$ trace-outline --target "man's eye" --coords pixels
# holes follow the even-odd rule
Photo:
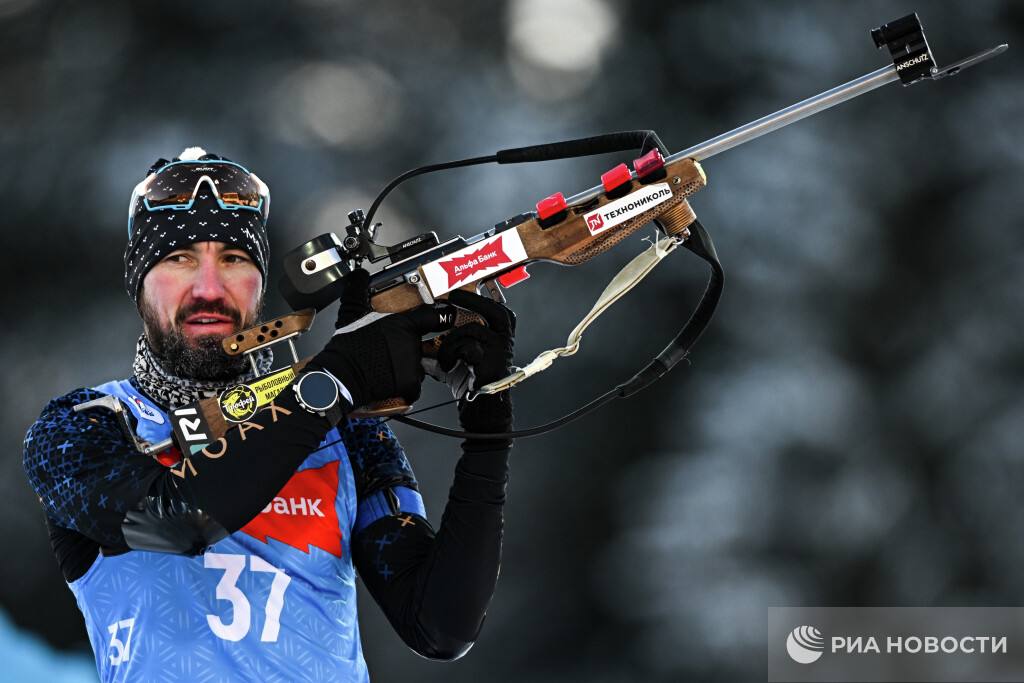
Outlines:
[[[188,260],[188,256],[186,254],[177,254],[172,254],[163,259],[168,262],[176,263],[180,263],[184,262]]]
[[[240,254],[229,254],[225,256],[225,260],[231,263],[238,263],[249,262],[250,260],[248,257]]]

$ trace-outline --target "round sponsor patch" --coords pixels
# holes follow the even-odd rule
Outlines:
[[[219,402],[222,413],[227,421],[237,423],[244,422],[252,417],[258,409],[258,402],[256,392],[246,384],[240,384],[225,390],[220,396]]]

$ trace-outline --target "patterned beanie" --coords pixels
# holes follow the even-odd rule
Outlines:
[[[129,207],[129,240],[124,255],[124,284],[129,295],[138,305],[138,293],[145,276],[152,267],[171,252],[197,242],[219,241],[244,250],[252,257],[262,274],[264,293],[267,286],[269,248],[266,227],[270,203],[269,188],[257,176],[240,165],[195,146],[183,151],[180,156],[170,161],[159,159],[150,168],[145,179],[135,187]],[[259,196],[258,206],[253,208],[225,205],[221,200],[229,195],[216,192],[213,183],[221,184],[221,178],[225,184],[234,181],[257,188]],[[156,196],[185,197],[186,203],[171,207],[151,209],[145,200]],[[209,169],[211,177],[197,182],[197,172],[205,173]],[[216,162],[203,167],[202,161]]]

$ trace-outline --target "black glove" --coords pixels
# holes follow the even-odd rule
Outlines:
[[[365,269],[359,268],[344,277],[343,281],[344,285],[339,302],[338,312],[334,329],[339,329],[352,323],[372,312],[369,287],[370,275]]]
[[[364,406],[379,400],[401,397],[411,404],[419,397],[421,384],[424,374],[421,363],[422,351],[421,339],[426,333],[448,330],[454,321],[454,311],[449,304],[440,303],[432,306],[424,306],[402,313],[383,316],[349,332],[334,334],[322,351],[311,359],[310,365],[326,369],[333,374],[346,386],[353,398],[354,407]],[[337,328],[347,327],[369,312],[369,274],[360,268],[347,276],[339,310]]]
[[[448,294],[448,301],[456,306],[479,314],[488,324],[472,323],[458,327],[445,335],[438,353],[438,361],[441,368],[448,372],[460,359],[473,367],[476,377],[475,388],[508,376],[513,362],[513,351],[516,317],[510,309],[490,299],[462,290],[455,290]],[[511,394],[507,390],[497,394],[477,396],[472,402],[462,398],[459,403],[460,422],[466,431],[482,433],[510,432],[513,422]]]

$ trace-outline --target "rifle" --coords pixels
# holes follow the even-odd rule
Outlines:
[[[207,399],[174,411],[171,418],[178,446],[184,454],[207,448],[234,425],[244,429],[245,420],[261,408],[273,407],[273,398],[290,383],[308,359],[299,360],[292,340],[310,328],[316,312],[339,299],[344,277],[365,262],[382,265],[371,277],[371,306],[376,316],[398,312],[442,300],[456,288],[482,292],[503,301],[502,290],[528,280],[527,267],[537,262],[577,266],[614,247],[652,221],[658,230],[649,248],[633,259],[611,282],[563,346],[545,352],[504,379],[476,388],[470,376],[456,378],[466,396],[501,392],[548,368],[557,359],[577,352],[584,329],[681,245],[707,262],[712,268],[707,290],[688,322],[663,351],[630,379],[562,418],[535,428],[498,435],[467,435],[482,438],[522,437],[547,432],[617,398],[631,396],[663,376],[687,355],[709,322],[721,296],[724,274],[710,237],[689,204],[689,198],[707,184],[701,161],[897,80],[905,85],[948,77],[1006,51],[1004,43],[941,68],[937,67],[916,12],[870,31],[876,47],[888,49],[893,63],[672,155],[653,131],[631,131],[499,151],[492,155],[425,166],[404,173],[389,183],[366,211],[352,211],[343,237],[327,232],[286,253],[281,290],[293,312],[225,338],[223,345],[226,354],[247,356],[256,368],[253,353],[287,341],[294,363],[248,383],[227,389],[219,399]],[[525,163],[632,150],[641,152],[630,167],[620,163],[601,176],[601,184],[569,197],[557,192],[537,202],[534,209],[497,223],[493,228],[468,238],[457,236],[443,242],[431,231],[390,246],[376,244],[373,218],[384,197],[402,182],[426,173],[486,163]],[[441,434],[464,437],[468,434],[405,417],[412,407],[399,398],[358,409],[356,415],[387,416]],[[424,356],[432,358],[443,341],[443,335],[424,341]],[[170,438],[157,444],[136,444],[142,452],[157,453],[172,445]],[[475,314],[460,312],[454,325],[482,322]]]

